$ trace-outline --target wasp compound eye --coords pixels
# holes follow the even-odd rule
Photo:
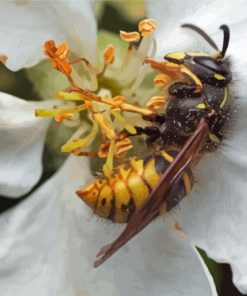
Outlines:
[[[211,70],[216,73],[218,73],[225,76],[229,71],[228,70],[224,63],[223,63],[220,61],[218,61],[210,57],[195,57],[194,60],[196,63],[206,68]]]

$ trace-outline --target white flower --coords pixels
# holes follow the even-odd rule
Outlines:
[[[247,128],[246,72],[247,68],[246,52],[247,44],[247,2],[243,0],[233,1],[235,2],[217,0],[209,1],[157,1],[148,1],[148,16],[158,20],[159,28],[157,32],[158,56],[162,56],[169,51],[190,50],[203,51],[207,45],[206,41],[192,31],[180,28],[177,26],[186,23],[195,24],[207,32],[221,48],[222,40],[222,31],[218,28],[223,24],[227,24],[231,31],[231,39],[227,53],[233,62],[233,79],[236,91],[236,104],[239,106],[234,127],[222,147],[215,153],[206,155],[200,163],[196,176],[198,183],[191,198],[184,200],[181,204],[181,211],[176,212],[183,228],[190,238],[193,244],[205,250],[209,256],[219,262],[225,262],[231,265],[233,273],[233,280],[235,284],[243,293],[247,293],[247,258],[246,254],[247,244],[247,238],[245,234],[247,226],[246,196],[247,188],[246,182],[247,174],[246,142]],[[208,49],[213,53],[213,48]]]
[[[0,175],[0,194],[12,197],[18,197],[28,192],[38,181],[42,172],[42,166],[41,162],[42,150],[44,139],[49,122],[42,119],[38,119],[34,118],[33,113],[37,106],[7,94],[1,93],[0,108],[1,113],[0,122],[0,135],[1,139],[0,144],[0,164],[1,168]],[[52,105],[52,104],[42,103],[40,105],[44,106]]]
[[[10,69],[15,71],[24,67],[30,67],[36,64],[42,59],[44,59],[43,48],[44,42],[50,39],[54,39],[58,42],[65,40],[69,43],[71,48],[80,56],[82,55],[89,59],[95,59],[95,51],[90,49],[95,48],[96,38],[96,24],[94,20],[93,13],[91,7],[94,1],[71,1],[67,0],[61,1],[54,1],[50,0],[44,1],[35,1],[18,0],[14,1],[0,1],[1,20],[0,43],[0,54],[8,57],[6,64]]]
[[[100,223],[74,194],[75,189],[88,183],[91,179],[87,161],[70,156],[60,171],[16,207],[0,215],[0,274],[0,287],[6,296],[21,295],[19,296],[39,295],[44,296],[69,295],[172,295],[215,295],[215,288],[208,280],[210,276],[206,275],[197,255],[189,242],[180,239],[170,226],[170,217],[156,222],[151,225],[99,269],[93,269],[92,265],[95,255],[101,246],[113,240],[121,230],[110,225]],[[92,61],[95,51],[95,26],[89,1],[37,2],[33,1],[0,2],[1,29],[0,34],[0,54],[8,57],[7,66],[14,70],[36,64],[43,56],[42,51],[43,43],[48,39],[59,41],[66,39],[78,56],[84,56]],[[28,103],[4,94],[0,94],[1,114],[4,114],[0,128],[4,142],[8,144],[1,149],[0,159],[5,162],[4,175],[0,177],[0,184],[5,183],[1,194],[16,197],[29,191],[37,182],[41,172],[41,160],[42,144],[48,121],[31,118],[34,107]],[[185,219],[192,219],[183,214],[187,208],[183,205],[181,213]],[[189,221],[185,225],[186,231],[190,229]],[[192,234],[193,243],[199,244]],[[179,19],[172,25],[178,27]],[[188,201],[188,207],[192,207],[192,201]],[[200,227],[200,221],[195,225]],[[170,20],[167,14],[166,21]],[[20,160],[25,160],[24,165]],[[7,17],[13,14],[13,18]]]
[[[132,242],[130,246],[126,247],[111,260],[98,269],[94,269],[92,265],[96,253],[103,244],[114,239],[121,230],[108,224],[102,224],[98,220],[75,195],[75,189],[88,183],[91,179],[87,160],[70,156],[59,172],[18,205],[0,216],[0,263],[0,286],[7,296],[18,295],[28,296],[33,294],[42,296],[51,295],[122,295],[126,293],[133,295],[180,295],[184,293],[192,295],[216,295],[213,284],[209,283],[195,251],[189,243],[181,240],[172,232],[168,222],[165,228],[162,221],[154,223],[139,236],[137,240]],[[23,117],[28,118],[34,111],[35,105],[0,92],[0,101],[3,114],[13,114],[12,109],[17,110],[18,103],[22,108],[15,112],[15,118],[5,116],[2,123],[5,128],[3,138],[6,139],[6,133],[11,137],[17,134],[16,128],[12,128],[15,123],[23,123]],[[11,156],[16,156],[16,151],[10,147],[8,151],[9,165],[5,167],[5,174],[14,174],[14,184],[10,184],[6,194],[23,182],[17,178],[26,168],[24,178],[39,168],[39,164],[27,161],[29,165],[14,166]],[[15,145],[20,145],[30,138],[43,135],[47,124],[46,120],[39,120],[39,129],[32,127],[34,122],[26,120],[21,129],[20,137],[15,137]],[[31,145],[29,152],[30,158],[34,153],[38,157],[35,147]],[[27,152],[24,150],[18,153],[19,158],[28,157]],[[41,151],[42,143],[37,142],[33,141]],[[37,132],[43,128],[42,135]],[[2,105],[8,99],[9,104]]]

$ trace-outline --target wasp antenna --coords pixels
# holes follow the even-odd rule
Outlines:
[[[187,28],[192,30],[196,32],[204,38],[215,50],[219,51],[218,47],[217,46],[213,40],[209,37],[209,35],[200,28],[192,24],[184,24],[180,26],[183,28]]]
[[[228,26],[227,25],[223,25],[219,28],[222,30],[223,30],[224,37],[223,42],[222,48],[221,52],[222,58],[224,57],[228,47],[230,39],[230,30]]]

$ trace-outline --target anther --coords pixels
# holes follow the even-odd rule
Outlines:
[[[158,74],[154,79],[154,84],[159,87],[162,87],[167,85],[171,80],[169,76],[165,74]]]
[[[141,36],[147,36],[153,33],[157,28],[157,23],[155,19],[145,19],[141,21],[140,20],[138,27],[139,31],[141,34]]]
[[[135,32],[130,32],[120,31],[120,37],[123,41],[130,42],[138,42],[140,39],[140,35],[139,33],[134,31]]]
[[[108,64],[113,64],[115,57],[115,50],[113,46],[112,45],[108,45],[108,46],[105,50],[103,54],[105,64],[110,65]]]
[[[1,63],[6,64],[6,62],[8,58],[6,55],[0,55],[0,62],[3,62]]]
[[[164,96],[154,96],[147,102],[146,107],[152,110],[153,110],[163,107],[165,103],[165,99]]]

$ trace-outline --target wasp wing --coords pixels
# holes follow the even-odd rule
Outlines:
[[[208,126],[205,119],[202,118],[197,128],[187,141],[172,163],[164,173],[157,187],[153,190],[145,204],[133,214],[125,229],[116,240],[112,243],[103,247],[97,255],[98,259],[94,263],[94,267],[98,267],[100,265],[133,237],[137,234],[158,216],[160,207],[165,201],[165,197],[169,189],[176,185],[181,178],[186,169],[193,163],[201,150],[206,138],[208,135]]]

